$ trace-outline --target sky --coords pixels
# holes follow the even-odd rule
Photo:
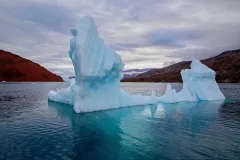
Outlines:
[[[38,63],[53,72],[62,76],[74,76],[73,67],[68,56],[69,42],[71,37],[70,29],[73,28],[78,20],[85,15],[92,16],[95,20],[100,36],[104,39],[105,43],[116,51],[122,58],[125,64],[125,69],[144,68],[160,68],[184,60],[203,59],[215,56],[226,50],[240,49],[240,0],[130,0],[56,0],[52,1],[46,0],[0,0],[0,49],[6,50],[14,53]]]

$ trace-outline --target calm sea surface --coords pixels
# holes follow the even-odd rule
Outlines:
[[[220,84],[221,89],[227,99],[223,101],[192,103],[163,104],[139,106],[112,110],[80,114],[75,114],[71,106],[47,101],[47,95],[50,90],[54,90],[69,86],[65,83],[0,83],[0,159],[20,160],[34,159],[38,160],[41,159],[45,160],[62,159],[66,160],[75,159],[108,159],[112,160],[125,159],[154,159],[158,160],[165,159],[232,159],[240,160],[240,84]],[[156,88],[159,95],[163,94],[166,84],[154,83],[123,83],[122,88],[131,93],[140,93],[146,95],[150,94],[151,88]],[[177,90],[181,89],[181,84],[171,84]]]

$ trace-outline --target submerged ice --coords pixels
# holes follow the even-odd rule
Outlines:
[[[50,91],[48,96],[49,100],[69,104],[74,106],[74,110],[78,113],[83,112],[88,112],[109,109],[129,106],[151,104],[155,104],[159,101],[163,102],[172,103],[183,101],[189,101],[194,102],[202,100],[216,100],[225,99],[219,88],[215,80],[215,72],[195,59],[192,63],[190,70],[183,70],[181,74],[183,81],[183,89],[178,93],[172,88],[170,84],[167,85],[166,93],[161,97],[156,97],[155,91],[152,91],[152,96],[131,95],[123,91],[120,87],[120,81],[123,76],[122,72],[124,65],[120,56],[110,48],[104,44],[104,40],[99,37],[96,25],[94,23],[94,19],[90,17],[86,16],[78,22],[75,28],[71,30],[72,36],[73,36],[70,40],[70,45],[69,56],[71,59],[74,67],[75,79],[71,80],[70,87],[56,91]]]

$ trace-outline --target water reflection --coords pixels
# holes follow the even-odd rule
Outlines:
[[[224,135],[229,134],[229,130],[218,134],[218,131],[224,129],[222,122],[224,118],[222,108],[224,108],[224,101],[220,101],[206,102],[204,101],[199,103],[188,103],[166,104],[151,105],[125,108],[96,112],[81,114],[76,114],[70,106],[49,102],[49,107],[54,108],[60,117],[67,118],[71,121],[72,132],[72,153],[68,154],[68,158],[77,159],[81,158],[86,159],[125,159],[132,156],[136,159],[153,159],[157,157],[160,159],[185,159],[218,158],[222,155],[226,155],[231,158],[237,157],[232,153],[238,153],[235,148],[226,150],[225,146],[234,145],[228,141],[228,145],[222,144],[228,138]],[[223,146],[217,146],[220,142]],[[212,154],[218,152],[220,154]]]
[[[154,117],[157,118],[164,120],[163,123],[167,123],[168,126],[171,125],[170,127],[173,128],[180,128],[178,129],[184,128],[184,130],[187,130],[194,134],[202,131],[205,129],[215,121],[216,121],[216,117],[218,116],[218,112],[219,108],[223,105],[224,101],[215,101],[211,102],[204,101],[197,103],[190,103],[184,102],[173,104],[166,104],[162,103],[158,104],[156,112]]]
[[[142,107],[134,109],[130,108],[126,109],[127,108],[123,108],[116,110],[111,110],[96,112],[89,113],[77,114],[73,111],[72,106],[62,104],[53,102],[48,102],[49,107],[54,108],[62,118],[67,118],[71,121],[73,138],[72,144],[73,142],[72,152],[69,156],[70,158],[75,159],[83,158],[84,159],[116,159],[117,157],[121,157],[120,153],[121,147],[121,134],[123,133],[120,127],[121,119],[129,115],[130,114],[134,114],[140,110],[144,109]]]

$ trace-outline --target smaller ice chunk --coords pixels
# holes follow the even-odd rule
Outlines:
[[[174,103],[178,102],[178,99],[176,94],[176,90],[174,88],[173,90],[171,86],[168,82],[166,89],[165,94],[162,96],[158,98],[158,102],[159,101],[166,103]]]
[[[216,72],[208,67],[197,60],[193,60],[191,64],[191,69],[186,69],[181,71],[181,75],[183,82],[183,87],[181,91],[177,93],[176,92],[171,86],[172,85],[168,84],[166,90],[165,94],[161,97],[158,98],[158,101],[170,103],[183,102],[183,101],[192,102],[202,101],[204,100],[208,101],[221,100],[225,99],[225,97],[222,93],[215,79],[216,73]]]
[[[190,69],[186,69],[181,71],[181,75],[183,83],[183,86],[181,91],[177,93],[177,101],[183,102],[181,101],[190,102],[196,102],[198,99],[195,92],[192,87],[191,84],[192,86],[192,78],[191,71]]]
[[[75,79],[71,79],[71,82],[69,87],[67,88],[62,89],[57,91],[50,91],[48,94],[48,99],[52,101],[63,103],[71,105],[75,104],[74,103],[74,96],[75,94],[73,93],[77,91],[75,90],[79,90],[75,87],[77,87],[75,84]]]
[[[217,100],[221,100],[225,99],[225,97],[222,93],[215,79],[216,73],[216,72],[209,68],[205,65],[201,63],[201,62],[197,60],[193,60],[191,64],[191,72],[192,78],[191,85],[197,96],[198,100],[205,100],[210,101]]]

